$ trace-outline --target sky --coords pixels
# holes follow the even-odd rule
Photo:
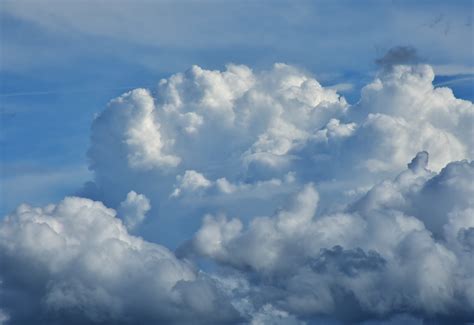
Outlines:
[[[245,324],[379,324],[466,323],[474,320],[474,165],[474,34],[472,1],[179,1],[2,0],[0,10],[0,324],[123,323],[163,324],[216,323]]]

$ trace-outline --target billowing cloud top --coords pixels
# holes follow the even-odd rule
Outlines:
[[[397,61],[384,66],[372,82],[363,88],[358,103],[351,105],[333,89],[325,88],[308,73],[284,64],[276,64],[268,71],[255,72],[246,66],[228,65],[224,71],[209,71],[196,66],[163,80],[153,89],[135,89],[113,100],[92,124],[91,145],[88,154],[94,178],[81,192],[87,198],[69,197],[57,204],[39,208],[23,205],[5,218],[0,225],[1,313],[13,323],[24,323],[38,318],[47,323],[217,323],[294,324],[304,322],[350,322],[397,317],[452,322],[474,320],[474,162],[474,104],[455,97],[450,89],[433,87],[434,72],[428,64],[401,64]],[[175,253],[153,241],[179,247]],[[145,233],[150,242],[130,234]]]
[[[313,180],[353,179],[355,173],[362,179],[374,180],[381,175],[395,175],[418,151],[427,150],[430,154],[430,168],[437,171],[451,161],[473,157],[474,116],[473,103],[455,98],[449,88],[433,88],[434,73],[429,65],[400,65],[380,72],[373,82],[364,87],[359,102],[352,107],[333,90],[324,88],[313,78],[293,67],[276,63],[271,70],[257,73],[245,66],[228,65],[225,71],[208,71],[195,66],[185,73],[179,73],[161,81],[155,90],[136,89],[110,102],[108,108],[96,119],[92,128],[92,141],[89,155],[99,188],[103,189],[106,199],[118,203],[132,187],[146,188],[150,176],[160,180],[153,187],[163,196],[183,186],[192,191],[211,187],[211,182],[221,179],[220,184],[250,183],[282,178],[289,172],[296,173],[296,177]]]

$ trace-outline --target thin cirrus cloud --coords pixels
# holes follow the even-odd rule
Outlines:
[[[419,63],[406,48],[387,54],[376,77],[361,89],[360,99],[352,106],[334,89],[324,87],[308,73],[290,65],[278,63],[266,70],[254,70],[247,66],[230,64],[222,71],[194,67],[161,80],[155,88],[131,90],[112,100],[92,123],[88,160],[94,178],[79,191],[85,198],[67,197],[58,203],[39,208],[22,205],[2,220],[0,228],[1,313],[13,323],[27,323],[34,319],[49,323],[223,323],[282,324],[379,321],[408,318],[421,321],[466,322],[474,318],[473,238],[474,154],[473,134],[474,108],[472,102],[456,98],[450,88],[433,86],[435,74],[431,66]],[[166,247],[178,247],[175,253]]]
[[[9,45],[4,51],[2,68],[8,70],[24,70],[27,66],[51,65],[52,61],[59,65],[66,65],[72,60],[96,55],[127,61],[138,61],[145,66],[160,70],[169,65],[179,70],[193,62],[204,64],[218,61],[221,65],[228,61],[224,57],[246,58],[250,63],[252,57],[257,57],[256,62],[270,58],[274,60],[289,59],[306,67],[331,68],[328,72],[342,72],[331,69],[343,67],[347,70],[367,70],[375,54],[379,55],[389,48],[398,44],[416,44],[431,61],[441,64],[457,63],[466,66],[472,65],[472,53],[466,43],[472,32],[472,18],[469,0],[452,3],[437,1],[409,4],[404,1],[393,1],[389,3],[370,2],[370,10],[365,6],[347,1],[330,3],[323,1],[277,2],[269,6],[261,2],[232,2],[224,5],[211,1],[204,1],[187,3],[139,1],[120,1],[115,5],[85,1],[70,3],[48,0],[49,5],[45,6],[29,1],[6,1],[1,4],[5,28],[1,38]],[[25,24],[19,36],[11,26],[16,23]],[[57,51],[48,51],[38,43],[38,39]],[[35,40],[28,42],[22,41],[27,34],[33,35]],[[272,22],[272,28],[268,28],[262,21]],[[226,53],[224,56],[211,54],[216,51]],[[351,52],[350,59],[340,53]],[[350,41],[358,37],[357,45]],[[318,60],[314,60],[314,53],[318,53]],[[375,24],[385,28],[372,28]],[[63,47],[65,42],[72,50]],[[332,19],[336,11],[338,19]],[[35,53],[34,60],[29,53]],[[360,38],[361,33],[368,37]]]

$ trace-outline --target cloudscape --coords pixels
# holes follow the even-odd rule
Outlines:
[[[0,6],[0,103],[1,107],[0,324],[469,324],[474,322],[474,203],[473,2],[405,1],[226,2],[96,1],[4,1]]]

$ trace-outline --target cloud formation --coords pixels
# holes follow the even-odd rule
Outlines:
[[[393,180],[387,180],[373,187],[367,194],[339,213],[324,215],[316,214],[319,197],[314,185],[308,184],[298,193],[289,207],[277,212],[272,216],[254,218],[246,228],[239,219],[233,218],[206,216],[202,226],[186,249],[209,258],[234,270],[253,283],[247,297],[257,303],[269,303],[304,318],[325,315],[330,315],[342,321],[359,321],[372,318],[383,318],[399,313],[408,313],[428,319],[449,319],[453,322],[466,321],[474,317],[474,278],[472,271],[474,264],[471,235],[474,228],[473,207],[474,164],[466,161],[450,163],[438,175],[426,169],[427,153],[422,151],[413,159],[408,168]],[[426,207],[428,201],[424,196],[427,191],[436,194],[437,203],[444,209],[442,214],[430,214],[425,210],[416,210],[421,206]],[[460,177],[466,182],[458,182]]]
[[[433,87],[434,72],[429,65],[395,65],[389,70],[382,70],[372,83],[363,88],[359,102],[352,106],[333,90],[322,87],[315,79],[293,67],[277,63],[271,70],[256,73],[246,66],[229,65],[224,72],[204,70],[196,66],[184,73],[179,73],[161,81],[155,92],[140,89],[127,93],[110,102],[109,106],[94,122],[89,156],[98,186],[103,189],[105,199],[116,203],[135,185],[147,195],[146,183],[150,177],[161,180],[155,187],[160,196],[190,185],[192,176],[204,175],[200,184],[205,188],[204,179],[211,181],[224,178],[228,181],[249,183],[277,178],[292,172],[297,176],[318,180],[332,177],[349,178],[349,166],[371,182],[381,176],[394,176],[417,152],[425,150],[430,153],[430,167],[437,172],[450,161],[474,157],[474,148],[472,144],[474,116],[473,103],[455,98],[451,89]],[[181,185],[175,185],[176,177],[183,177]]]
[[[0,291],[2,305],[13,324],[34,322],[53,323],[150,323],[200,322],[204,323],[221,322],[238,319],[238,315],[211,279],[199,274],[190,264],[178,259],[165,247],[148,242],[129,234],[114,210],[105,207],[102,203],[75,197],[67,197],[58,204],[39,208],[22,205],[13,213],[5,217],[0,227],[1,286]],[[131,201],[138,197],[132,194],[126,201]]]
[[[296,324],[307,321],[353,322],[408,317],[457,323],[474,318],[474,259],[474,200],[474,104],[455,97],[450,89],[433,87],[434,71],[429,65],[394,60],[392,56],[411,56],[405,50],[385,56],[391,69],[383,68],[362,91],[359,101],[352,106],[332,88],[326,88],[306,72],[285,64],[276,64],[267,71],[255,71],[244,65],[228,65],[224,71],[206,70],[197,66],[160,81],[155,89],[135,89],[112,100],[92,124],[89,159],[94,178],[81,192],[87,198],[69,197],[57,204],[39,208],[23,205],[4,219],[0,226],[0,277],[1,313],[17,324],[39,317],[45,322],[148,323],[211,323]],[[167,242],[157,234],[167,234],[180,244],[176,254],[161,244]],[[146,234],[148,241],[129,233]]]
[[[381,57],[375,60],[376,64],[386,69],[389,69],[397,65],[411,65],[416,64],[423,60],[418,56],[417,51],[414,47],[408,46],[398,46],[390,49]]]
[[[129,230],[135,228],[144,221],[146,213],[149,211],[151,207],[148,198],[142,194],[138,194],[134,191],[130,191],[127,195],[126,199],[120,203],[118,213],[124,217],[124,223]]]

